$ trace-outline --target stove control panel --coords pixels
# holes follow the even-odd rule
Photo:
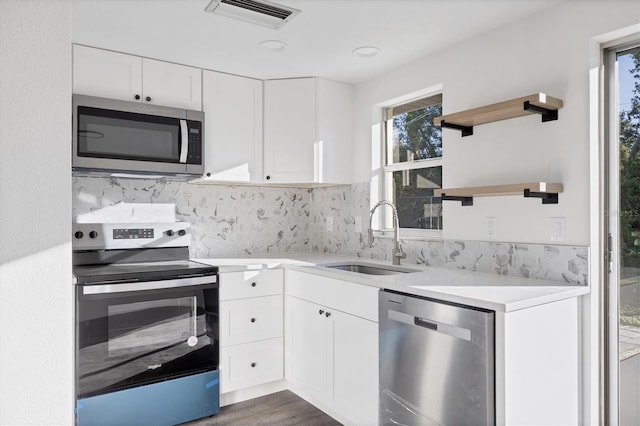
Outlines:
[[[190,223],[184,222],[169,223],[120,224],[112,223],[75,223],[72,227],[72,244],[73,250],[98,250],[170,247],[188,247],[190,243]]]
[[[117,228],[113,230],[113,239],[154,239],[154,228]],[[165,233],[172,232],[174,231],[168,231]]]

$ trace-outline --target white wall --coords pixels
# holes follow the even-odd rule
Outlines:
[[[379,120],[379,114],[374,105],[438,84],[443,84],[443,109],[446,114],[540,92],[563,99],[565,105],[559,112],[559,121],[542,123],[536,115],[474,127],[474,136],[462,138],[456,130],[443,129],[444,161],[443,181],[445,187],[460,187],[550,180],[560,174],[565,187],[558,205],[542,205],[540,201],[517,196],[505,197],[475,198],[473,207],[462,207],[457,202],[445,202],[443,237],[448,239],[487,240],[484,217],[497,217],[497,241],[536,243],[550,243],[550,217],[566,217],[566,245],[589,245],[589,88],[590,44],[597,35],[639,22],[640,15],[637,1],[603,0],[568,2],[400,68],[356,87],[355,152],[361,152],[354,164],[356,182],[370,181],[372,171],[361,160],[371,152],[372,129]]]
[[[70,235],[71,201],[70,127],[71,101],[70,7],[68,0],[0,0],[0,424],[73,424],[73,357],[71,261]]]

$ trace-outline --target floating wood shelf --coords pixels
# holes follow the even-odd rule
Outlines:
[[[521,195],[525,197],[531,197],[540,198],[543,204],[558,204],[558,193],[563,192],[563,184],[558,183],[534,182],[532,183],[511,184],[503,185],[474,187],[442,189],[436,189],[433,195],[442,197],[442,200],[447,200],[460,201],[463,206],[468,206],[473,205],[473,198],[483,196],[498,196]]]
[[[460,112],[441,116],[434,119],[434,124],[443,127],[452,128],[461,131],[463,137],[468,136],[473,134],[473,126],[509,119],[534,114],[540,114],[543,122],[557,120],[558,118],[558,109],[562,108],[564,102],[560,99],[554,98],[543,93],[537,93],[531,95]]]

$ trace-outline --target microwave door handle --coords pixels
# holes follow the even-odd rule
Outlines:
[[[188,128],[186,120],[180,120],[181,138],[181,143],[180,158],[179,163],[186,163],[187,159],[189,142],[188,137]]]

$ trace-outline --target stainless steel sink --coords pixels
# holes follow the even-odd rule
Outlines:
[[[321,265],[328,268],[370,275],[391,275],[401,273],[406,273],[419,272],[418,270],[396,266],[376,265],[360,263],[342,263],[344,264]]]

